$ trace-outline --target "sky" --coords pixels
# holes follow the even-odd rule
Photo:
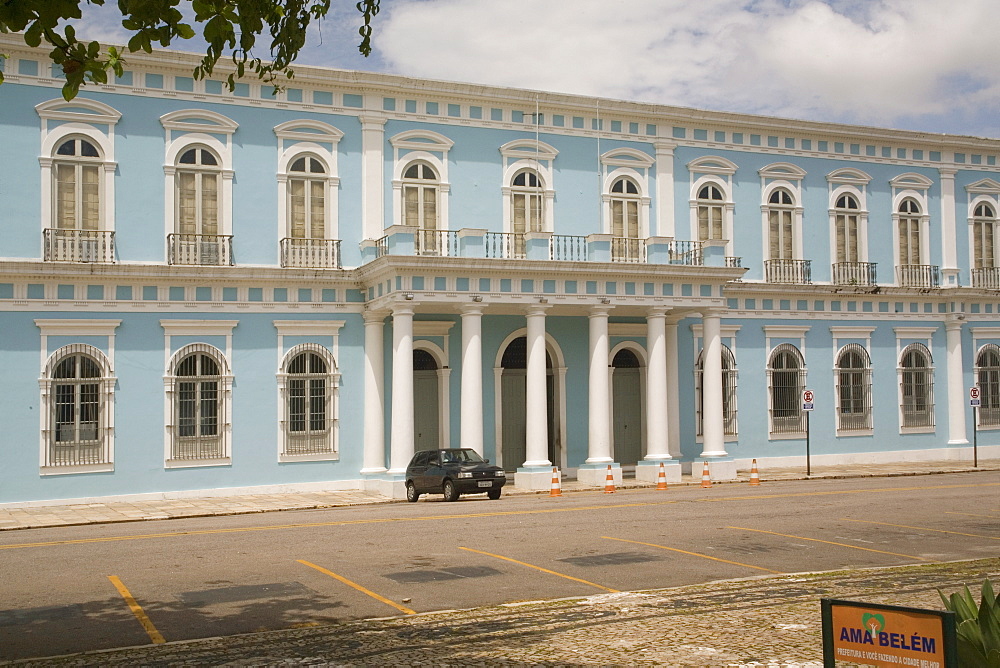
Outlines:
[[[993,27],[1000,4],[995,0],[503,0],[381,0],[382,10],[374,20],[373,53],[368,59],[357,53],[361,20],[352,0],[334,0],[334,10],[311,35],[298,63],[462,82],[506,86],[721,111],[984,137],[1000,138],[1000,42]],[[77,28],[86,38],[121,43],[127,39],[112,1],[105,8],[90,8]],[[200,43],[171,45],[178,50],[199,51]]]

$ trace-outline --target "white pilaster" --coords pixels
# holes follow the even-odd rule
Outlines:
[[[667,365],[667,402],[668,450],[673,458],[681,457],[680,442],[679,384],[678,355],[678,328],[679,316],[667,317],[665,325],[665,342]]]
[[[414,452],[414,409],[413,386],[413,308],[402,306],[393,307],[393,361],[390,463],[389,473],[402,474]]]
[[[656,167],[656,236],[673,238],[675,234],[674,199],[674,154],[675,142],[660,141],[655,143]]]
[[[941,167],[939,170],[941,187],[942,255],[943,265],[941,269],[943,287],[954,287],[958,285],[959,271],[957,261],[957,240],[955,204],[955,175],[958,169],[951,167]]]
[[[608,308],[594,307],[589,315],[589,439],[587,464],[606,464],[612,462],[610,436],[610,403],[609,380]]]
[[[945,323],[946,332],[947,366],[949,445],[958,445],[967,444],[965,413],[965,400],[966,392],[963,381],[963,360],[961,335],[962,331],[962,322],[956,316],[950,316]]]
[[[384,127],[386,120],[383,116],[366,114],[360,117],[362,128],[362,215],[364,239],[377,239],[381,237],[385,227],[383,199]]]
[[[664,309],[656,309],[647,314],[647,377],[646,386],[647,454],[645,459],[656,461],[671,458],[668,445],[668,416],[671,412],[668,403],[667,357],[666,348],[666,318]]]
[[[385,472],[384,429],[384,372],[383,333],[385,313],[364,312],[365,333],[364,390],[365,395],[364,408],[364,442],[362,474],[379,474]]]
[[[716,311],[705,311],[703,315],[703,374],[702,383],[703,399],[702,403],[703,419],[703,450],[700,457],[727,457],[724,440],[723,392],[722,379],[720,314]]]
[[[477,305],[469,305],[462,308],[462,349],[460,439],[461,446],[472,448],[483,456],[483,390],[482,367],[482,308]]]
[[[545,312],[548,306],[538,305],[530,308],[527,314],[527,322],[526,345],[527,349],[526,372],[526,460],[523,465],[525,468],[536,467],[548,467],[552,465],[547,458],[548,451],[546,369],[545,326]]]

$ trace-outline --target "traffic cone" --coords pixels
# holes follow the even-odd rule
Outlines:
[[[557,497],[561,496],[561,487],[560,476],[558,472],[557,467],[552,467],[552,477],[551,484],[550,497]]]
[[[667,490],[667,484],[665,472],[665,468],[663,462],[660,462],[659,466],[658,477],[657,483],[656,490]]]
[[[607,468],[606,484],[604,490],[605,494],[615,493],[615,487],[612,469],[610,463]]]
[[[709,469],[709,465],[707,461],[705,461],[704,466],[701,485],[702,488],[708,488],[712,486]]]
[[[759,473],[757,468],[756,459],[752,459],[752,467],[750,475],[750,479],[749,484],[752,486],[759,486],[760,484]]]

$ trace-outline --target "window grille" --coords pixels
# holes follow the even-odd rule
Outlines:
[[[872,429],[871,366],[867,350],[859,344],[848,344],[838,354],[835,371],[837,390],[837,409],[838,429],[845,431],[863,431]]]
[[[336,385],[335,362],[327,350],[316,344],[304,344],[289,351],[282,371],[279,375],[279,388],[284,399],[285,418],[282,425],[284,436],[283,455],[304,455],[329,454],[334,452]]]
[[[170,402],[171,423],[168,427],[170,438],[170,460],[187,461],[224,459],[229,457],[229,433],[230,397],[232,381],[224,355],[213,347],[206,344],[192,344],[179,351],[170,365],[167,380],[167,389]]]
[[[115,379],[110,372],[110,364],[102,352],[92,346],[81,344],[74,344],[60,349],[52,355],[43,373],[42,386],[42,406],[45,413],[46,426],[43,432],[44,450],[43,467],[79,466],[111,463],[113,425],[111,417]]]
[[[929,350],[923,344],[915,343],[906,347],[902,352],[900,358],[900,394],[901,426],[908,428],[934,427],[933,378],[932,358]]]
[[[993,427],[1000,426],[1000,347],[995,344],[986,344],[979,352],[976,359],[976,377],[981,396],[981,406],[978,411],[978,426],[983,427]]]
[[[769,387],[771,434],[804,432],[804,415],[802,410],[801,397],[805,380],[804,361],[798,349],[790,344],[779,344],[772,353],[767,371]]]
[[[737,379],[738,375],[734,355],[729,347],[723,344],[721,348],[722,366],[722,391],[724,436],[737,436],[737,406],[736,399]],[[704,350],[699,355],[696,366],[696,398],[697,404],[696,411],[697,435],[703,435],[703,399]]]

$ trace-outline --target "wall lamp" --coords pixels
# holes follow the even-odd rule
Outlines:
[[[482,296],[477,294],[472,296],[472,301],[478,303],[479,303],[483,301],[483,297]]]
[[[605,305],[609,305],[611,302],[610,298],[602,298],[601,301],[601,303]]]
[[[407,292],[403,294],[404,299],[408,301],[412,301],[414,298],[414,294],[410,292]]]
[[[544,297],[538,299],[538,303],[542,304],[546,304],[548,303],[548,299]]]

